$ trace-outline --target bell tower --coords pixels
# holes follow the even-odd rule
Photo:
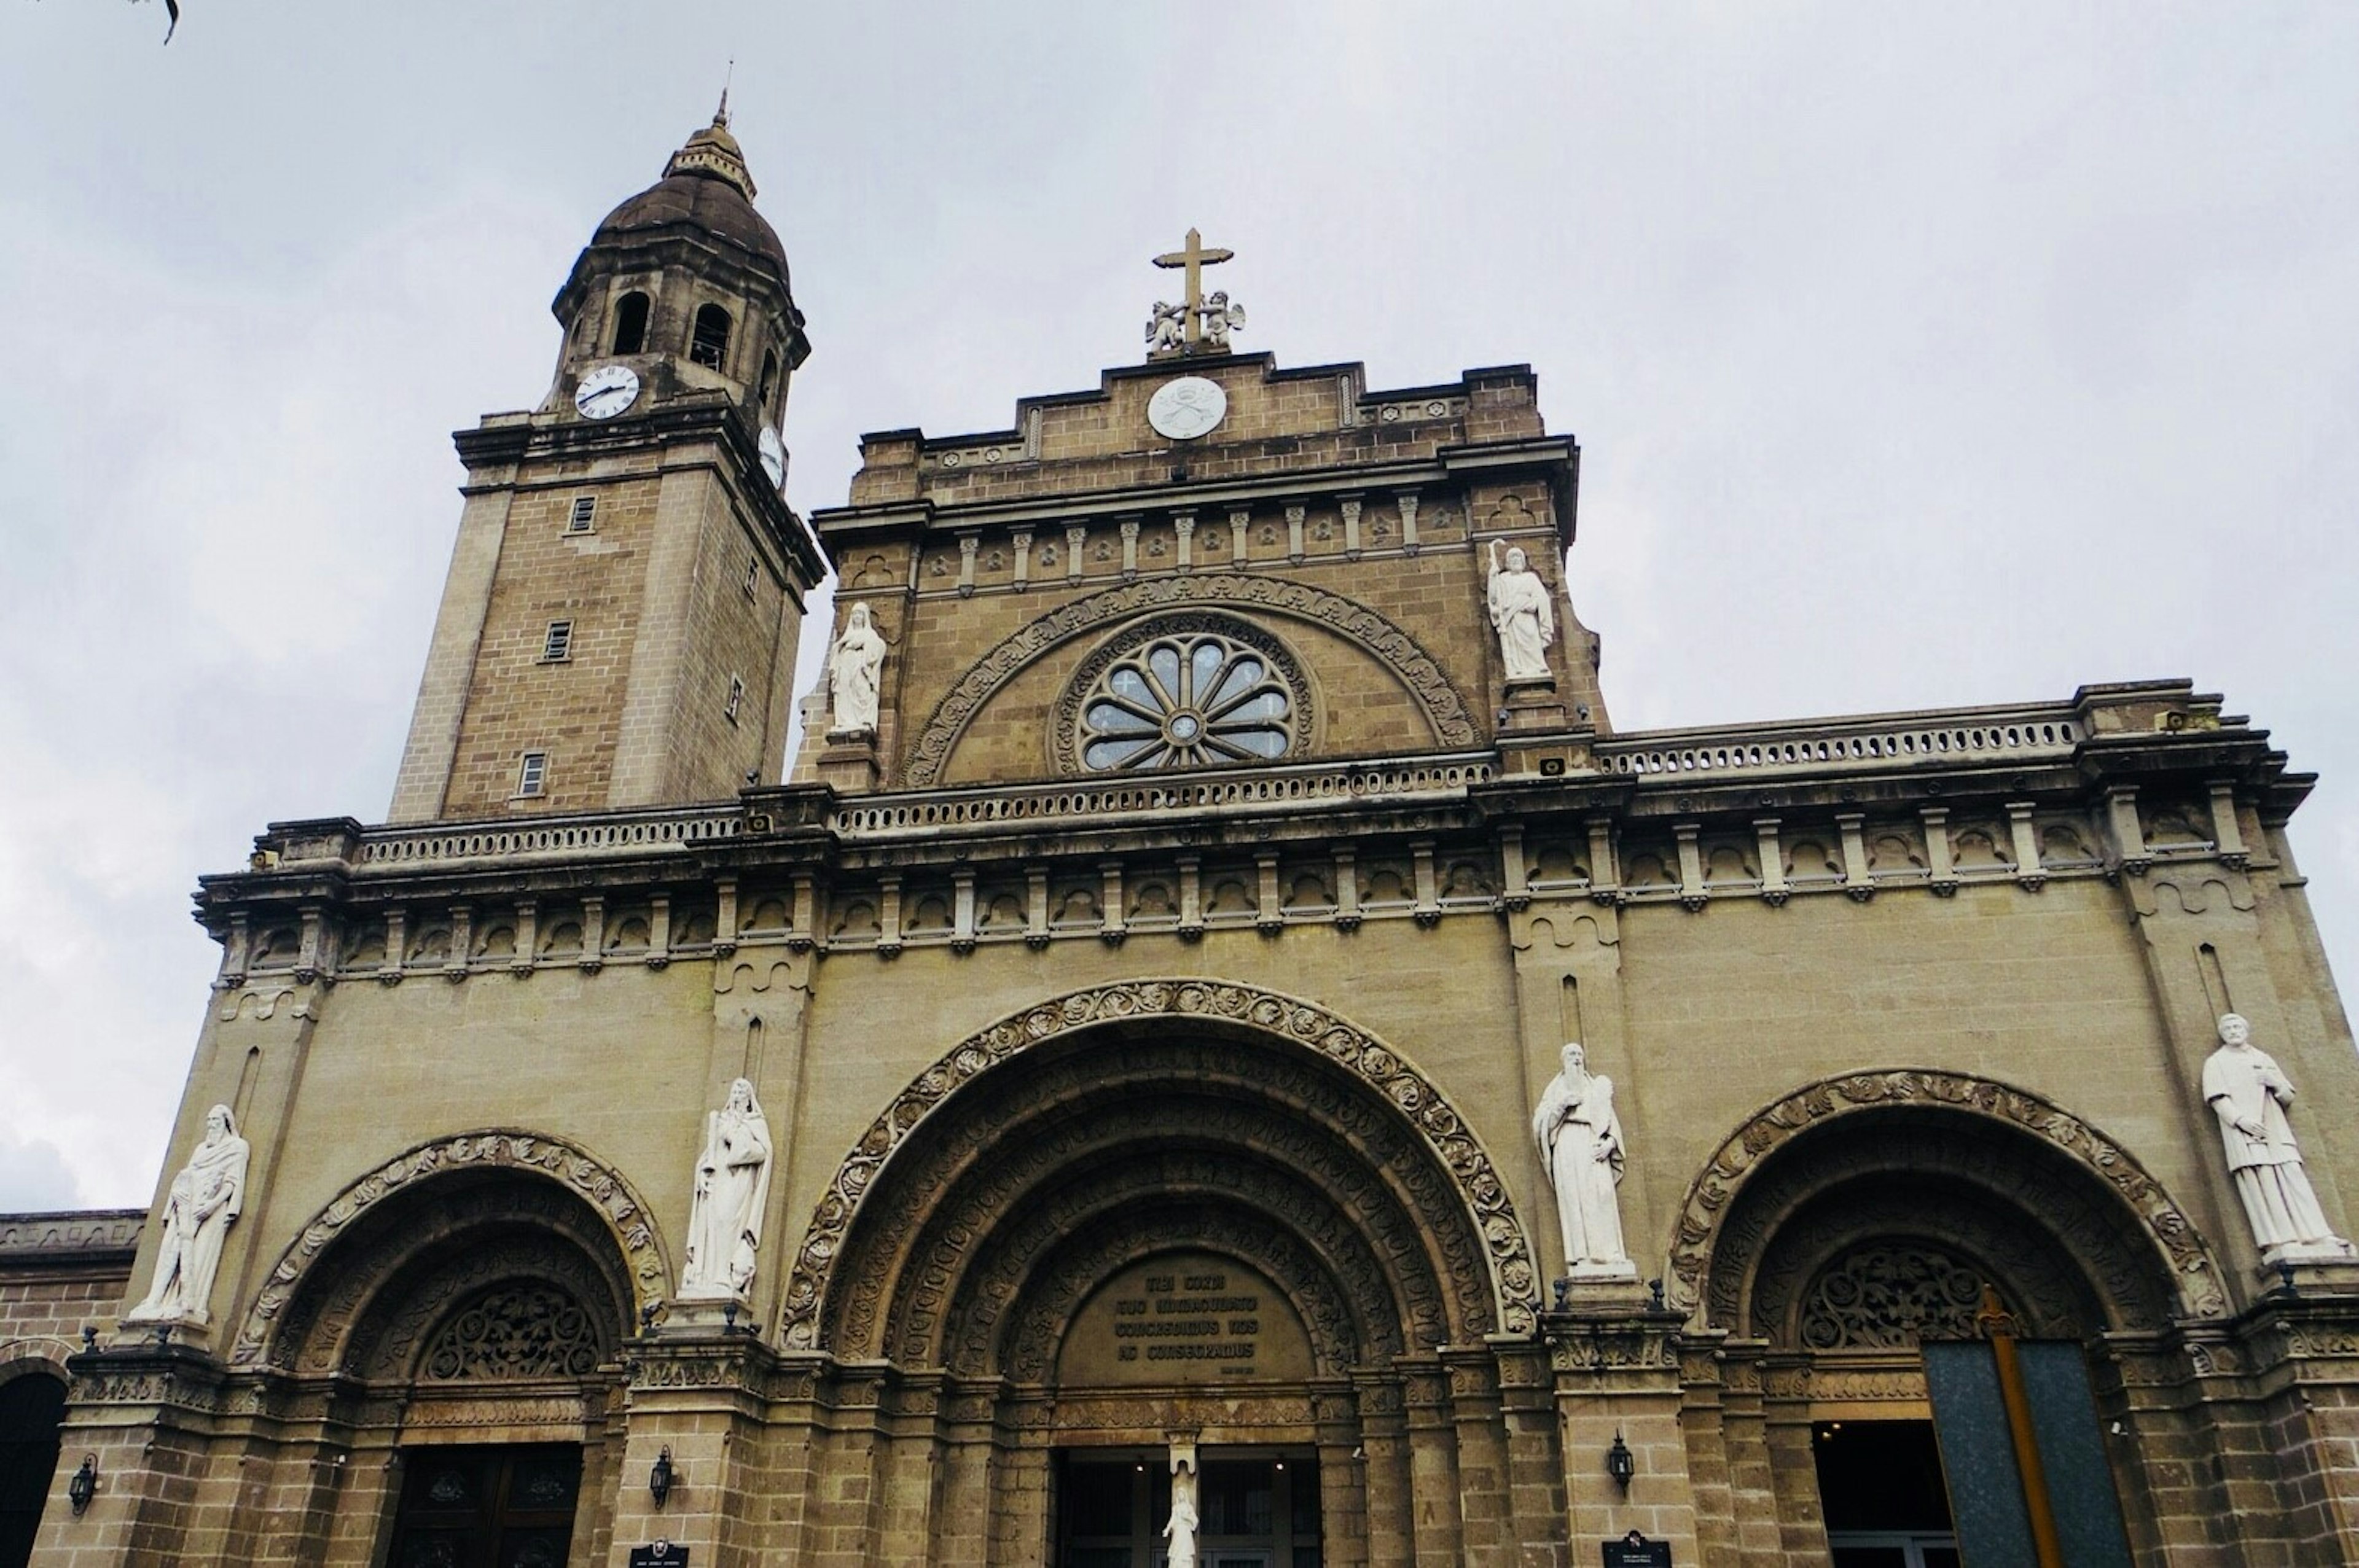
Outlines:
[[[723,109],[670,157],[661,180],[620,205],[600,224],[551,306],[564,333],[553,384],[537,409],[490,416],[453,438],[468,471],[458,535],[388,817],[400,823],[709,801],[780,776],[804,596],[825,571],[817,546],[782,496],[788,460],[780,433],[791,376],[810,352],[780,239],[752,204],[756,187],[728,121]]]

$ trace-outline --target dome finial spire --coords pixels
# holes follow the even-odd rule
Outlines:
[[[728,98],[734,70],[734,58],[711,125],[697,130],[666,165],[666,178],[684,173],[720,180],[734,187],[749,200],[756,195],[755,186],[744,158],[742,149],[729,129]]]

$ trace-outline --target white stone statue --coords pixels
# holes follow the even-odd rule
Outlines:
[[[2306,1173],[2286,1112],[2296,1092],[2273,1058],[2252,1044],[2248,1021],[2232,1011],[2217,1020],[2221,1046],[2206,1060],[2201,1077],[2202,1095],[2217,1115],[2233,1178],[2265,1260],[2351,1256],[2351,1244],[2334,1235],[2324,1217]]]
[[[136,1323],[204,1325],[208,1320],[208,1304],[227,1230],[241,1213],[251,1146],[236,1131],[234,1115],[226,1105],[216,1104],[208,1111],[206,1136],[172,1182],[159,1220],[160,1244],[148,1292],[123,1321]]]
[[[1498,540],[1490,541],[1487,605],[1489,617],[1498,635],[1507,683],[1550,680],[1546,651],[1557,637],[1550,596],[1540,577],[1530,568],[1525,551],[1517,546],[1507,548],[1503,568]]]
[[[1176,1448],[1172,1455],[1171,1513],[1162,1531],[1167,1541],[1166,1568],[1198,1568],[1197,1539],[1199,1525],[1193,1447],[1190,1444],[1184,1454]]]
[[[681,1300],[733,1299],[745,1293],[754,1276],[772,1156],[770,1132],[750,1081],[741,1077],[732,1083],[724,1108],[708,1114],[706,1141],[696,1169],[694,1193],[679,1293]]]
[[[1570,1042],[1561,1048],[1561,1070],[1543,1092],[1533,1122],[1534,1134],[1548,1165],[1558,1203],[1568,1271],[1573,1277],[1636,1277],[1625,1251],[1618,1209],[1617,1187],[1625,1171],[1625,1150],[1610,1078],[1587,1072],[1583,1046]]]
[[[828,665],[831,702],[831,734],[875,733],[878,723],[881,670],[886,653],[886,643],[874,627],[867,604],[855,602],[849,614],[845,629],[830,651]]]
[[[1245,325],[1246,316],[1242,304],[1232,304],[1225,291],[1214,291],[1206,297],[1201,307],[1201,341],[1207,348],[1216,351],[1228,350],[1230,332]]]
[[[1155,304],[1145,333],[1151,355],[1179,352],[1185,349],[1186,312],[1184,307],[1158,300]]]

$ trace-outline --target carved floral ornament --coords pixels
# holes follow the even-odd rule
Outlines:
[[[1897,1107],[1946,1108],[1992,1118],[2038,1138],[2081,1167],[2128,1211],[2176,1286],[2180,1316],[2223,1318],[2228,1310],[2220,1269],[2191,1222],[2151,1175],[2118,1144],[2042,1097],[1991,1081],[1930,1069],[1901,1069],[1849,1076],[1808,1086],[1758,1113],[1721,1146],[1690,1187],[1678,1217],[1668,1273],[1669,1301],[1692,1313],[1701,1303],[1703,1284],[1734,1202],[1765,1160],[1799,1134],[1835,1119]]]
[[[508,1130],[486,1130],[438,1139],[399,1154],[351,1184],[314,1217],[281,1254],[248,1314],[229,1358],[234,1366],[250,1365],[260,1359],[279,1319],[321,1254],[359,1218],[386,1197],[441,1173],[472,1169],[511,1169],[560,1184],[597,1209],[629,1267],[641,1302],[664,1295],[672,1273],[647,1206],[621,1174],[570,1141],[537,1133]]]
[[[1539,1287],[1527,1238],[1491,1161],[1460,1116],[1429,1080],[1371,1034],[1312,1002],[1243,985],[1184,979],[1141,979],[1080,990],[1038,1004],[972,1035],[916,1077],[873,1123],[841,1163],[814,1210],[788,1282],[781,1325],[788,1347],[818,1348],[822,1307],[861,1201],[883,1167],[917,1129],[976,1078],[1033,1046],[1115,1019],[1226,1019],[1252,1026],[1265,1035],[1288,1038],[1353,1074],[1400,1111],[1451,1183],[1484,1242],[1498,1323],[1508,1333],[1529,1333],[1535,1325]]]
[[[1441,747],[1468,749],[1479,740],[1467,705],[1439,665],[1408,633],[1364,604],[1305,584],[1244,573],[1226,572],[1138,580],[1072,600],[1018,629],[970,666],[935,707],[910,752],[905,780],[909,788],[936,785],[964,728],[1000,688],[1025,668],[1073,638],[1112,622],[1168,609],[1220,608],[1276,613],[1312,623],[1359,645],[1388,669],[1416,700]]]

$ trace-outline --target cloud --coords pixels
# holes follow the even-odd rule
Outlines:
[[[77,1208],[85,1205],[81,1190],[58,1147],[44,1140],[20,1140],[0,1129],[0,1213],[21,1213]]]

